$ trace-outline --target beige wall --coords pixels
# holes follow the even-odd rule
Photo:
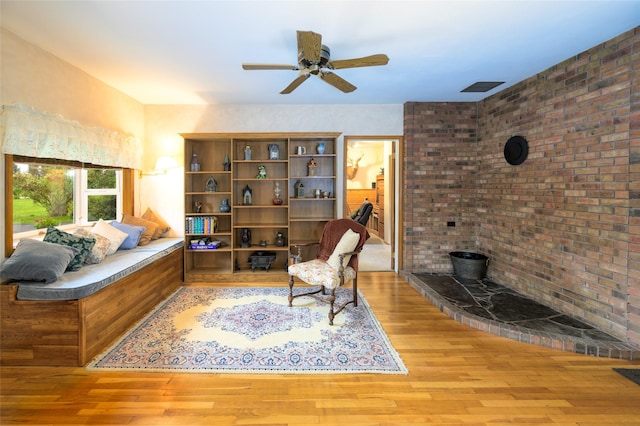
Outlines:
[[[118,91],[77,68],[1,28],[1,72],[0,101],[2,105],[21,104],[35,107],[38,111],[62,115],[66,119],[77,121],[83,125],[99,127],[120,132],[126,135],[133,135],[141,139],[144,137],[144,109],[142,104]]]
[[[343,154],[343,139],[345,135],[403,135],[403,105],[282,105],[170,106],[148,105],[145,109],[145,170],[152,169],[158,156],[172,156],[177,159],[179,164],[183,164],[183,143],[178,134],[182,133],[249,132],[342,132],[338,142],[338,181],[342,182],[344,161]],[[167,175],[153,176],[144,176],[141,182],[142,193],[140,205],[143,210],[148,206],[158,211],[171,225],[177,235],[183,235],[183,193],[181,171],[170,171]],[[342,186],[338,185],[338,212],[343,211],[342,200]]]
[[[142,104],[43,50],[27,42],[4,29],[0,29],[1,42],[0,73],[0,101],[1,105],[21,104],[33,107],[42,112],[59,114],[66,119],[77,121],[86,126],[103,128],[134,136],[142,140],[144,136],[144,109]],[[4,174],[4,161],[1,161],[0,186],[4,194],[5,189]],[[5,230],[2,226],[1,237],[4,242]],[[0,214],[4,224],[4,207]]]
[[[172,156],[182,165],[183,147],[181,133],[236,132],[338,132],[348,135],[401,135],[403,130],[402,119],[402,105],[229,105],[225,106],[143,105],[73,66],[3,29],[2,34],[2,67],[1,104],[22,104],[34,107],[43,112],[61,114],[64,118],[77,121],[84,125],[101,127],[141,138],[144,143],[143,171],[152,171],[158,156]],[[171,224],[173,235],[183,235],[183,181],[181,170],[177,169],[160,176],[144,176],[140,179],[135,212],[140,214],[148,207],[153,208]],[[339,161],[342,165],[342,147],[338,147]]]

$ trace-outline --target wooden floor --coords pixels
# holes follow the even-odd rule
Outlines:
[[[325,424],[348,425],[450,424],[489,424],[640,425],[640,386],[612,371],[613,367],[640,367],[640,362],[591,357],[534,346],[483,333],[460,324],[442,314],[394,273],[360,273],[359,286],[409,370],[409,375],[296,375],[172,374],[86,371],[82,368],[5,367],[1,372],[0,424],[57,425],[63,424],[118,425],[307,425]]]

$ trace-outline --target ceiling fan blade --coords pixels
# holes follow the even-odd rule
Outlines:
[[[359,58],[348,59],[342,60],[334,60],[329,62],[328,67],[332,69],[340,69],[362,67],[374,66],[387,65],[389,58],[384,54],[377,54]]]
[[[320,61],[321,53],[321,45],[322,35],[309,31],[297,31],[297,36],[298,50],[301,57],[313,63],[317,63]]]
[[[246,63],[241,65],[244,70],[299,70],[298,66],[283,64],[261,64]]]
[[[303,83],[303,82],[309,78],[311,74],[307,73],[301,73],[298,77],[291,82],[284,90],[279,93],[282,94],[288,94],[290,93]]]
[[[353,85],[337,75],[333,73],[329,72],[321,71],[318,75],[322,80],[335,87],[345,93],[348,93],[356,90],[356,86]]]

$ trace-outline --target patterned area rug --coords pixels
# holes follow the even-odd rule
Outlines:
[[[125,334],[119,341],[89,364],[88,369],[204,373],[244,373],[309,374],[370,373],[407,374],[407,370],[364,298],[360,293],[357,309],[350,305],[334,319],[334,327],[328,324],[328,306],[310,297],[296,298],[291,309],[287,303],[288,288],[224,288],[182,287]],[[340,290],[340,299],[351,297],[351,289]]]

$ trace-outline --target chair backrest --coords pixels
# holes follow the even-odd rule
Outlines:
[[[350,229],[360,235],[359,241],[354,251],[359,252],[362,248],[370,235],[366,227],[353,220],[348,218],[338,219],[329,221],[325,226],[320,241],[320,245],[317,258],[325,261],[329,259],[339,241],[347,230]],[[357,270],[358,263],[357,256],[352,256],[348,265]]]
[[[355,213],[351,217],[351,219],[357,222],[366,227],[366,225],[373,209],[373,206],[371,202],[367,200],[365,200]]]

